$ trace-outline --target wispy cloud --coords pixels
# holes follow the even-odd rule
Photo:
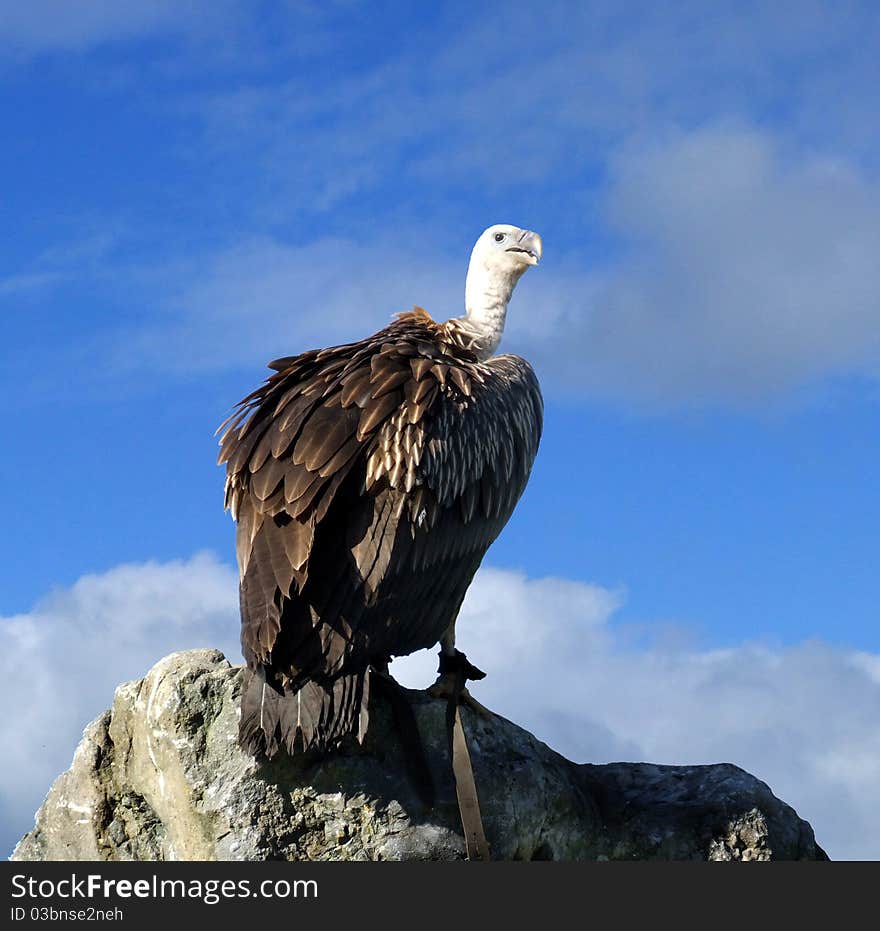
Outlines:
[[[0,296],[19,296],[38,292],[57,283],[59,279],[58,273],[46,271],[9,275],[0,279]]]
[[[458,623],[459,646],[490,675],[473,690],[493,710],[522,724],[572,759],[594,762],[642,759],[668,763],[734,762],[757,774],[813,824],[819,840],[834,857],[874,858],[880,819],[880,749],[875,710],[880,699],[880,657],[810,642],[783,650],[748,644],[722,651],[657,645],[634,647],[628,633],[612,620],[622,595],[600,587],[561,579],[530,579],[509,570],[482,569],[468,594]],[[124,566],[88,577],[46,599],[26,614],[0,619],[0,695],[7,710],[0,735],[7,763],[0,777],[3,844],[9,848],[26,829],[52,779],[67,766],[83,725],[110,703],[115,684],[142,675],[159,658],[174,650],[209,646],[222,648],[233,662],[239,659],[235,571],[206,554],[184,561]],[[391,670],[403,683],[422,688],[435,677],[434,651],[396,660]]]
[[[323,345],[359,339],[386,324],[393,313],[409,310],[416,302],[434,303],[452,315],[463,301],[464,261],[457,276],[450,275],[446,262],[413,250],[407,241],[384,239],[328,238],[292,244],[264,237],[250,239],[215,253],[182,274],[173,293],[166,292],[165,313],[139,332],[124,335],[133,352],[132,364],[148,362],[167,370],[208,371],[247,368],[259,371],[268,360]]]
[[[461,18],[450,8],[431,29],[416,17],[411,24],[412,41],[384,47],[382,56],[357,56],[349,69],[321,63],[281,82],[274,75],[193,98],[190,103],[213,148],[235,152],[256,167],[262,184],[252,190],[269,213],[285,208],[289,215],[311,215],[344,205],[352,210],[366,194],[383,191],[383,210],[404,210],[420,185],[440,185],[445,192],[476,191],[527,200],[530,186],[562,188],[569,199],[590,187],[605,166],[605,154],[627,140],[678,127],[686,132],[721,117],[783,128],[792,141],[825,153],[846,152],[877,165],[877,146],[865,130],[877,108],[871,89],[880,78],[871,40],[880,36],[880,17],[872,4],[848,3],[845,15],[837,4],[800,4],[796,15],[785,5],[720,3],[709,12],[700,3],[683,3],[672,9],[644,3],[589,3],[555,4],[552,10],[523,3],[506,5],[502,17],[491,5]],[[357,36],[339,29],[337,45],[326,50],[333,64]],[[368,8],[353,6],[350,15],[358,23]],[[420,209],[426,200],[423,192],[414,198]]]
[[[113,267],[111,253],[118,234],[110,230],[96,231],[84,223],[76,238],[48,247],[25,263],[21,268],[0,273],[0,297],[6,296],[12,298],[43,292],[66,282],[80,281],[85,278],[100,279],[104,270]]]
[[[0,45],[19,53],[30,53],[52,50],[70,50],[81,51],[104,43],[189,29],[200,12],[205,13],[213,4],[199,1],[182,4],[171,0],[137,0],[123,4],[110,0],[86,0],[73,4],[60,0],[35,0],[26,4],[4,4],[0,17]]]
[[[620,237],[622,255],[613,262],[580,275],[570,270],[553,283],[536,280],[536,306],[528,316],[543,322],[544,330],[532,334],[533,353],[577,389],[601,396],[662,406],[714,402],[750,403],[780,396],[829,376],[875,374],[880,360],[880,268],[875,255],[880,236],[880,185],[867,179],[846,161],[792,154],[773,135],[744,127],[720,127],[673,135],[667,140],[628,145],[613,161],[606,206],[609,226]],[[523,325],[524,315],[514,315],[513,332]]]
[[[512,301],[504,349],[520,352],[535,363],[549,390],[658,407],[716,404],[746,405],[792,395],[797,389],[834,376],[874,376],[880,368],[880,271],[874,249],[880,238],[880,188],[844,161],[791,154],[773,135],[740,125],[673,134],[659,143],[625,147],[612,162],[604,217],[618,244],[611,258],[575,252],[566,238],[545,230],[546,261],[522,281]],[[273,357],[365,336],[414,303],[423,304],[440,319],[460,314],[466,254],[457,258],[415,226],[361,238],[326,238],[295,245],[267,237],[255,238],[215,254],[166,301],[171,313],[138,338],[142,352],[174,365],[208,369],[259,365]]]

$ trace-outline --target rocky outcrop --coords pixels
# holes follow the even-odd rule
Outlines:
[[[159,662],[144,679],[119,686],[111,709],[87,727],[69,770],[57,779],[36,817],[35,827],[18,845],[12,859],[159,860],[221,859],[353,860],[460,859],[465,853],[448,758],[443,703],[427,699],[422,692],[409,692],[437,789],[437,803],[426,809],[412,781],[390,709],[375,697],[366,743],[323,757],[287,757],[258,765],[237,747],[237,713],[242,673],[215,650],[175,653]],[[500,717],[485,719],[463,711],[488,839],[495,859],[694,859],[727,860],[826,859],[809,825],[754,777],[732,765],[662,766],[647,764],[576,765],[560,756],[527,732]]]

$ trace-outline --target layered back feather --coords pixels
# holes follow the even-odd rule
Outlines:
[[[329,748],[350,735],[363,737],[367,724],[370,665],[435,644],[454,619],[485,551],[506,523],[525,487],[541,435],[542,401],[535,375],[526,361],[506,354],[481,362],[467,332],[454,320],[439,324],[418,308],[365,340],[270,362],[275,374],[241,402],[223,428],[219,461],[227,465],[226,503],[237,523],[243,650],[250,671],[242,702],[241,739],[246,751],[271,755],[280,748]]]

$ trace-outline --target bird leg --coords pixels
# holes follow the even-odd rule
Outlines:
[[[441,650],[439,654],[438,678],[432,686],[427,689],[427,694],[432,698],[456,701],[470,708],[483,717],[488,718],[493,715],[487,708],[473,698],[465,686],[466,680],[479,680],[485,678],[486,674],[470,663],[465,654],[454,647],[454,624],[450,627],[441,639]]]

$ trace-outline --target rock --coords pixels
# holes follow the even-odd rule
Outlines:
[[[357,860],[462,859],[465,852],[447,752],[444,705],[418,692],[409,692],[437,789],[436,805],[426,810],[408,773],[405,755],[388,706],[374,695],[370,731],[364,745],[348,747],[323,759],[301,756],[259,764],[237,749],[237,721],[242,669],[230,665],[219,651],[198,650],[173,654],[160,661],[144,679],[119,686],[112,707],[87,727],[69,770],[57,779],[36,817],[35,828],[18,843],[13,860]],[[808,824],[754,777],[732,765],[666,766],[643,764],[575,765],[525,731],[497,715],[488,721],[462,709],[486,830],[494,858],[562,860],[617,859],[703,859],[718,860],[827,859]]]

